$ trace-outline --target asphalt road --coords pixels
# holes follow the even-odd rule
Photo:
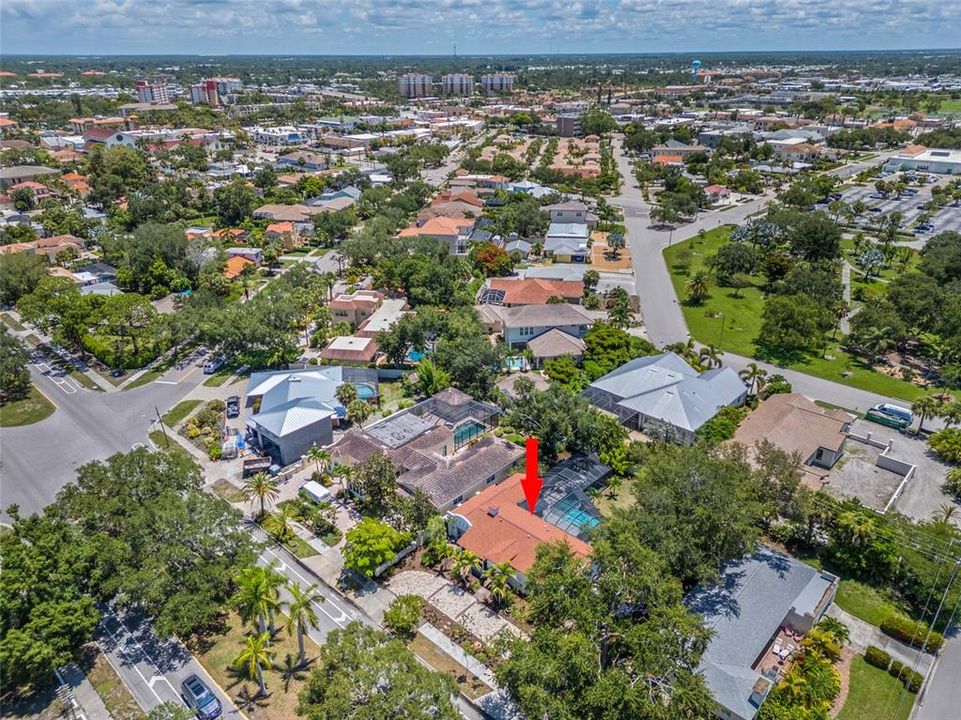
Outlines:
[[[77,467],[90,461],[104,459],[117,452],[124,452],[147,442],[147,430],[156,417],[155,406],[164,414],[204,378],[199,368],[174,369],[156,382],[131,390],[108,393],[84,389],[62,371],[42,363],[30,365],[33,382],[58,407],[53,414],[39,423],[22,427],[4,428],[0,436],[0,509],[4,510],[12,503],[17,503],[23,515],[40,511],[53,500],[60,489],[74,479]]]
[[[107,608],[101,608],[103,615],[97,631],[97,643],[145,713],[166,702],[184,705],[181,693],[181,681],[193,674],[198,675],[221,701],[224,720],[246,720],[230,699],[182,644],[175,640],[160,640],[155,635],[148,620],[131,614],[118,614]]]

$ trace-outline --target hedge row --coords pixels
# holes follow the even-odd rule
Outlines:
[[[889,654],[883,650],[874,646],[869,646],[864,655],[865,661],[876,667],[886,671],[889,667],[891,663],[891,658]]]
[[[892,614],[881,623],[880,629],[886,634],[910,645],[917,647],[925,646],[926,652],[935,653],[942,647],[944,640],[942,635],[934,631],[930,631],[925,623],[915,621],[898,614]]]

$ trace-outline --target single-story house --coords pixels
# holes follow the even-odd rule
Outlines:
[[[321,360],[350,365],[368,365],[373,361],[378,351],[378,345],[375,339],[369,337],[349,336],[341,336],[332,338],[325,348],[320,352]]]
[[[535,390],[540,391],[546,390],[550,384],[548,379],[539,373],[512,373],[500,379],[495,383],[496,387],[509,398],[516,399],[520,396],[516,386],[517,382],[522,379],[530,381],[533,385]]]
[[[686,444],[694,443],[697,431],[723,407],[744,405],[747,394],[747,387],[735,371],[728,367],[718,368],[699,373],[674,352],[636,358],[591,383],[582,393],[591,403],[600,409],[615,414],[625,424],[652,436]]]
[[[705,187],[704,191],[709,201],[713,203],[716,203],[730,197],[731,193],[729,189],[726,186],[718,184],[713,184]]]
[[[563,298],[567,303],[580,304],[584,293],[584,283],[579,280],[523,279],[514,278],[490,278],[483,285],[478,296],[478,302],[482,304],[502,305],[506,307],[547,304],[551,298]]]
[[[690,609],[701,616],[712,636],[702,658],[700,670],[718,706],[718,716],[724,720],[753,720],[768,694],[777,682],[779,666],[773,655],[787,651],[779,644],[788,637],[783,630],[804,634],[811,630],[824,615],[837,592],[838,577],[763,546],[754,554],[731,562],[723,567],[718,583],[694,589],[684,601]]]
[[[461,548],[474,552],[481,557],[484,566],[508,562],[516,572],[509,583],[518,590],[524,589],[527,574],[534,563],[538,546],[546,543],[565,542],[575,554],[587,563],[592,549],[587,543],[528,510],[521,482],[522,474],[514,474],[499,484],[487,487],[447,513],[448,534]]]
[[[586,348],[584,341],[576,335],[571,334],[560,328],[553,328],[527,342],[527,348],[532,354],[535,366],[540,367],[544,362],[562,357],[570,357],[578,362],[582,359]]]
[[[843,455],[852,417],[839,409],[823,409],[799,393],[774,394],[762,402],[741,423],[734,434],[733,440],[749,447],[766,439],[786,453],[799,453],[806,483],[814,489],[820,489],[827,477],[828,472]]]
[[[253,219],[266,219],[278,222],[308,222],[313,214],[318,212],[317,208],[310,207],[306,205],[298,204],[293,205],[273,204],[266,204],[255,209],[252,214]]]
[[[244,256],[235,255],[228,258],[225,265],[222,275],[229,280],[233,280],[238,277],[250,268],[255,267],[255,263]]]
[[[590,229],[588,225],[583,223],[551,223],[544,241],[544,254],[558,262],[589,262],[590,254],[588,245]]]

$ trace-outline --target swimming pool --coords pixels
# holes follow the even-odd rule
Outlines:
[[[455,448],[461,447],[485,432],[485,426],[479,423],[474,422],[470,422],[456,429],[454,435],[454,442]]]
[[[600,520],[589,512],[583,509],[576,497],[569,495],[552,507],[545,518],[550,523],[576,536],[582,537],[599,524]]]
[[[355,387],[357,391],[357,395],[358,399],[369,400],[375,397],[376,393],[373,387],[367,384],[357,384]]]
[[[528,368],[528,364],[525,358],[520,356],[510,356],[505,358],[504,363],[505,367],[510,370],[525,370]]]
[[[412,349],[407,354],[406,358],[408,362],[414,363],[419,362],[425,358],[426,354],[416,350]]]

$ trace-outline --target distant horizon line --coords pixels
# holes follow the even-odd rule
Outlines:
[[[405,52],[383,53],[241,53],[151,52],[147,53],[127,52],[95,53],[91,52],[61,53],[7,52],[0,55],[0,65],[4,59],[21,58],[76,58],[157,57],[278,58],[292,57],[305,58],[462,58],[517,57],[531,58],[544,57],[648,57],[698,54],[707,55],[767,54],[772,55],[815,54],[850,54],[881,53],[886,54],[940,52],[961,53],[960,47],[902,48],[817,49],[795,49],[783,50],[763,49],[741,50],[690,50],[591,52],[539,52],[535,53],[513,52],[481,53],[409,53]]]

